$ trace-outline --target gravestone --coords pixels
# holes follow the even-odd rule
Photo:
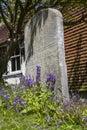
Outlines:
[[[64,44],[63,19],[61,14],[58,10],[49,8],[47,9],[42,10],[35,15],[27,24],[25,28],[25,52],[26,70],[26,76],[30,75],[35,77],[36,73],[36,66],[41,66],[41,77],[42,79],[46,79],[46,74],[51,73],[55,75],[56,77],[56,83],[55,92],[57,96],[58,100],[60,97],[64,97],[68,99],[69,99],[68,87],[67,78],[67,72],[65,60]]]

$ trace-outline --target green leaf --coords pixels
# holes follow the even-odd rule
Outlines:
[[[2,106],[2,100],[0,98],[0,106]]]
[[[20,112],[23,113],[27,113],[27,111],[28,110],[24,109]]]

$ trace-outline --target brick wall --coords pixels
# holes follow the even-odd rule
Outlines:
[[[73,89],[75,90],[79,88],[83,91],[83,90],[87,90],[87,23],[82,22],[82,23],[75,25],[71,27],[67,27],[69,28],[65,29],[64,33],[65,43],[65,53],[67,66],[68,76],[68,81],[70,89],[70,90]]]

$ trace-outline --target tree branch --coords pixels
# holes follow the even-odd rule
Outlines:
[[[17,34],[21,32],[22,31],[20,31],[24,21],[24,19],[28,12],[35,8],[35,6],[42,0],[39,0],[31,6],[32,2],[31,2],[27,0],[24,7],[23,6],[23,10],[21,10],[20,16],[18,21],[17,32],[16,31]]]
[[[20,0],[16,0],[16,1],[19,5],[21,10],[23,11],[24,9],[22,2]]]
[[[13,19],[13,14],[9,5],[6,1],[2,0],[2,1],[5,5],[7,7],[8,11],[10,14],[11,22]]]
[[[18,7],[18,0],[15,1],[14,14],[14,19],[13,22],[15,26],[15,24],[17,19]]]
[[[7,21],[6,16],[5,18],[4,12],[1,6],[0,4],[0,12],[4,22],[7,27],[10,33],[11,29],[8,22]]]
[[[33,6],[28,6],[26,10],[27,11],[34,9],[39,3],[40,5],[41,0],[39,0],[32,5]]]

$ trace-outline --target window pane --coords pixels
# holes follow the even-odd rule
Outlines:
[[[15,71],[15,58],[12,58],[12,71]]]
[[[20,51],[18,47],[15,51],[15,55],[19,55]]]
[[[20,70],[20,57],[17,57],[17,70]]]

